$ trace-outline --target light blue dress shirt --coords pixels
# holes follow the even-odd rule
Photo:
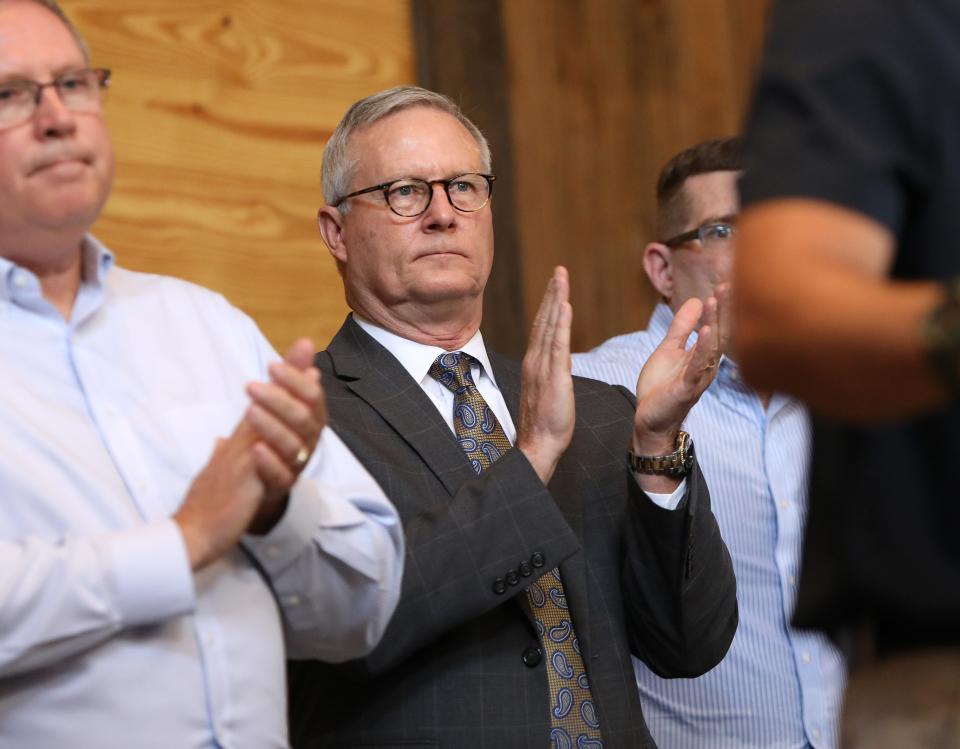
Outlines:
[[[252,322],[218,295],[182,281],[112,268],[112,255],[90,237],[83,248],[84,279],[68,322],[44,298],[36,276],[0,257],[0,748],[62,747],[99,749],[225,747],[258,749],[287,746],[284,655],[344,660],[365,654],[377,643],[397,602],[404,544],[396,512],[374,481],[329,427],[293,490],[285,516],[266,537],[245,537],[240,547],[193,575],[179,531],[171,517],[220,436],[228,436],[246,408],[245,382],[266,379],[266,364],[277,357]]]
[[[799,402],[774,393],[766,410],[757,394],[743,384],[734,362],[723,356],[716,379],[687,416],[685,427],[693,438],[697,457],[708,484],[714,513],[733,560],[741,623],[728,653],[717,667],[697,679],[661,680],[635,658],[635,671],[647,724],[660,749],[834,749],[838,744],[838,722],[845,676],[844,662],[836,648],[822,635],[793,630],[789,624],[795,600],[807,499],[807,480],[811,433],[808,415]],[[654,311],[647,330],[614,337],[589,353],[573,355],[573,373],[634,389],[643,364],[663,338],[673,317],[670,309],[661,303]]]

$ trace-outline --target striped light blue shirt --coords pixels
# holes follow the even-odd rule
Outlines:
[[[789,624],[795,600],[807,499],[810,423],[803,405],[782,395],[773,395],[765,411],[760,398],[742,382],[735,364],[724,356],[717,377],[686,418],[686,428],[693,437],[699,463],[710,487],[712,507],[730,552],[737,577],[740,624],[728,654],[715,669],[696,679],[662,680],[635,659],[635,672],[649,729],[661,749],[832,749],[838,746],[837,729],[845,676],[844,663],[839,653],[824,636],[790,629]],[[673,313],[662,303],[654,311],[647,330],[614,337],[589,353],[573,355],[573,373],[634,389],[642,365],[667,332]]]

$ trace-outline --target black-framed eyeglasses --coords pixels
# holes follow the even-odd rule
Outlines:
[[[731,221],[724,222],[712,222],[682,233],[663,241],[663,244],[671,248],[675,248],[688,242],[698,240],[705,247],[722,245],[728,242],[735,236],[737,231],[735,223]]]
[[[430,180],[407,177],[375,185],[352,192],[333,203],[333,207],[337,207],[348,199],[372,192],[381,191],[391,211],[402,217],[414,217],[426,212],[431,202],[434,191],[434,185],[442,185],[451,205],[458,210],[465,212],[471,212],[479,210],[487,204],[492,196],[493,186],[496,176],[491,174],[466,173],[448,179]]]
[[[98,112],[102,102],[102,91],[110,85],[111,70],[103,68],[94,68],[68,71],[56,77],[53,81],[45,83],[29,80],[9,80],[0,82],[0,127],[8,127],[20,124],[29,120],[41,102],[43,90],[47,88],[54,88],[65,108],[77,112]]]

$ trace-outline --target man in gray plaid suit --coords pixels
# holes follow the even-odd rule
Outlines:
[[[480,331],[482,299],[493,256],[491,155],[482,135],[449,99],[417,87],[401,87],[370,96],[350,108],[325,148],[323,174],[326,205],[319,211],[319,227],[342,275],[351,315],[316,363],[323,373],[331,423],[400,510],[409,548],[400,602],[381,644],[369,657],[339,666],[297,661],[290,668],[292,739],[295,747],[537,747],[652,747],[633,680],[631,652],[664,676],[694,677],[710,669],[723,657],[737,627],[735,581],[682,420],[714,376],[724,337],[724,288],[704,304],[695,299],[678,311],[669,333],[641,375],[636,393],[570,375],[568,277],[557,267],[538,312],[522,366],[486,350]],[[699,323],[698,341],[688,350],[685,341]]]

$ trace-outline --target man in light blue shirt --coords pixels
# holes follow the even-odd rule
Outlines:
[[[730,350],[720,360],[718,375],[684,422],[696,445],[723,537],[730,549],[737,578],[741,625],[724,660],[702,678],[666,681],[635,661],[635,672],[650,730],[661,749],[832,749],[837,746],[837,723],[844,681],[844,666],[838,651],[821,635],[793,630],[789,625],[795,597],[806,505],[810,433],[808,416],[801,404],[780,394],[757,393],[744,384]],[[656,306],[647,329],[615,337],[588,353],[573,355],[573,373],[634,388],[642,365],[666,333],[675,311],[690,297],[706,298],[730,279],[739,206],[736,181],[742,166],[738,139],[716,139],[682,151],[664,167],[657,186],[659,240],[645,247],[643,267],[664,301]]]
[[[377,643],[397,602],[404,546],[396,512],[373,480],[329,427],[311,343],[303,338],[281,362],[251,320],[218,295],[181,281],[125,271],[114,264],[114,255],[87,233],[108,197],[114,159],[100,105],[110,71],[91,68],[80,37],[51,0],[0,0],[0,747],[128,748],[277,747],[287,746],[284,656],[340,661],[365,655]]]

